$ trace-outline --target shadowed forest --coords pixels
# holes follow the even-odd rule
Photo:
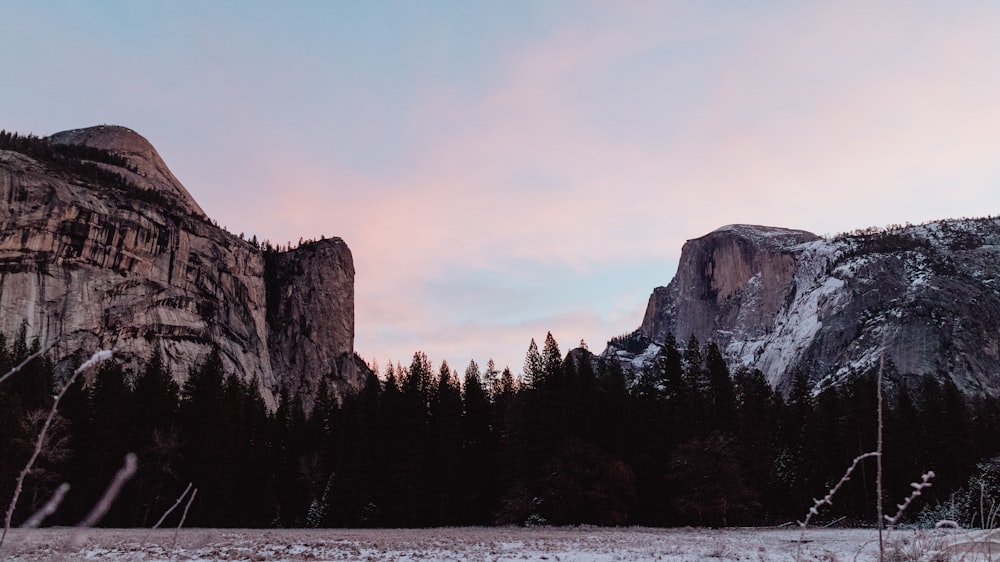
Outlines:
[[[308,415],[296,399],[283,395],[275,412],[267,410],[254,381],[242,381],[224,371],[218,350],[190,369],[181,387],[156,353],[135,373],[112,359],[75,381],[63,399],[42,455],[28,478],[13,521],[16,525],[42,506],[61,482],[72,487],[49,524],[72,525],[89,510],[130,451],[138,455],[139,467],[101,524],[113,527],[152,526],[191,483],[198,491],[184,525],[212,527],[416,527],[505,524],[707,526],[783,524],[801,519],[858,455],[876,449],[876,384],[872,373],[860,373],[814,396],[801,373],[787,397],[773,391],[758,371],[729,370],[716,345],[668,340],[651,368],[633,377],[579,349],[564,356],[550,333],[540,349],[531,341],[520,376],[471,362],[461,374],[443,361],[436,369],[424,353],[415,353],[410,364],[375,368],[357,393],[337,398],[324,388]],[[911,523],[953,519],[964,525],[981,525],[981,506],[992,507],[1000,475],[1000,401],[986,398],[968,400],[947,377],[929,377],[891,387],[884,426],[886,507],[909,495],[910,483],[929,469],[937,473],[932,486],[908,512]],[[61,382],[51,360],[42,354],[0,386],[0,494],[8,499]],[[816,523],[875,524],[875,463],[862,465]],[[0,338],[0,372],[6,372],[39,349],[21,332]]]

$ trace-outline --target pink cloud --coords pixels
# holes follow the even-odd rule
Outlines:
[[[342,235],[353,249],[358,270],[359,351],[407,363],[416,346],[457,366],[470,355],[482,364],[490,354],[517,370],[528,339],[554,330],[567,350],[580,333],[597,352],[606,338],[621,332],[620,319],[634,313],[631,326],[639,325],[645,294],[597,312],[586,306],[518,324],[441,325],[440,310],[450,303],[428,300],[431,282],[464,269],[501,269],[515,263],[557,263],[571,271],[596,271],[629,260],[675,260],[684,241],[730,222],[766,223],[832,233],[861,226],[995,212],[998,202],[987,190],[1000,174],[1000,105],[995,14],[972,21],[948,20],[938,28],[909,6],[885,9],[861,5],[801,7],[749,21],[722,18],[683,29],[699,16],[668,10],[669,26],[657,6],[633,18],[610,8],[608,16],[628,26],[582,25],[513,51],[492,75],[492,89],[481,95],[430,83],[413,92],[415,119],[424,132],[407,175],[395,178],[368,176],[339,163],[336,153],[318,161],[271,153],[268,182],[280,187],[281,199],[258,210],[255,224],[266,224],[278,240],[297,240],[299,236]],[[602,129],[580,88],[600,81],[603,71],[661,44],[686,40],[707,41],[717,49],[696,64],[668,62],[647,69],[642,83],[668,92],[699,80],[712,92],[675,119],[677,130],[655,142],[617,137]],[[405,348],[380,347],[380,330],[397,334]],[[652,114],[673,111],[664,105],[647,108]],[[357,127],[381,126],[360,118]],[[539,286],[538,291],[560,291],[558,286]]]

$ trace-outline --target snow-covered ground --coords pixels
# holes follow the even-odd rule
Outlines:
[[[176,537],[173,530],[88,530],[81,536],[72,529],[12,530],[0,554],[0,560],[179,560],[215,561],[220,560],[273,561],[328,560],[421,561],[574,561],[589,562],[654,560],[676,562],[713,561],[817,561],[836,562],[878,560],[878,537],[876,531],[859,529],[809,529],[804,536],[798,528],[770,529],[673,529],[580,527],[574,528],[462,528],[406,530],[220,530],[184,529]],[[896,551],[888,560],[1000,560],[1000,542],[990,545],[987,535],[971,535],[964,531],[894,531],[885,543]]]

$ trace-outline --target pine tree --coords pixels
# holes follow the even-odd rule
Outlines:
[[[704,434],[710,423],[708,408],[710,406],[707,394],[708,388],[704,364],[704,358],[700,344],[697,338],[692,333],[683,354],[684,360],[684,386],[687,393],[687,414],[689,418],[686,422],[693,435]]]
[[[467,443],[472,444],[476,443],[484,433],[488,433],[491,425],[490,402],[477,363],[472,359],[464,372],[462,388],[462,400],[464,411],[465,427],[477,429],[467,432]]]
[[[462,460],[462,399],[461,390],[457,379],[446,361],[442,361],[437,379],[438,385],[433,397],[431,413],[431,438],[433,450],[432,459],[433,467],[429,483],[434,488],[435,502],[432,522],[438,525],[455,525],[461,521],[456,517],[462,513],[461,508],[457,509],[461,495],[456,487],[456,480],[459,476]]]
[[[736,393],[737,415],[736,447],[745,482],[758,498],[770,498],[779,493],[775,482],[774,465],[777,452],[775,446],[781,409],[776,395],[760,370],[739,368],[734,376],[734,385]]]
[[[726,526],[751,522],[760,506],[758,499],[751,488],[747,486],[735,449],[732,436],[714,431],[707,436],[698,438],[680,445],[672,458],[670,477],[674,485],[673,507],[686,523],[713,526]]]
[[[188,521],[192,525],[215,526],[234,525],[223,518],[223,507],[231,498],[230,481],[227,468],[230,436],[224,434],[222,420],[231,413],[224,410],[223,397],[224,372],[220,349],[216,345],[202,363],[191,368],[183,387],[183,400],[180,406],[180,423],[183,446],[183,475],[199,489],[199,500],[192,508]]]
[[[887,498],[897,498],[906,497],[911,491],[909,484],[914,478],[927,470],[921,463],[921,452],[920,415],[909,389],[906,385],[899,385],[896,390],[896,396],[893,402],[893,407],[887,410],[884,433],[884,456],[883,461],[886,480],[885,486]],[[936,491],[933,487],[926,493],[933,497]],[[938,496],[942,500],[946,499],[942,496]]]
[[[683,358],[679,350],[679,345],[672,333],[668,333],[663,346],[657,356],[657,366],[661,373],[661,377],[668,399],[678,394],[683,393],[683,379],[684,375],[683,366]]]
[[[541,354],[540,354],[535,340],[532,338],[527,351],[522,372],[522,380],[525,386],[529,388],[535,388],[542,384],[544,376],[544,368]]]
[[[177,413],[179,397],[179,387],[173,378],[169,368],[165,365],[162,354],[159,348],[155,348],[135,382],[136,423],[138,431],[148,438],[156,428],[171,424]]]
[[[505,367],[499,379],[493,401],[496,430],[502,442],[510,442],[514,422],[513,418],[515,414],[514,403],[518,389],[517,384],[509,367]]]
[[[475,361],[470,362],[464,373],[462,399],[464,410],[462,421],[462,462],[456,482],[460,496],[459,500],[464,516],[462,521],[477,524],[488,524],[495,507],[495,490],[493,484],[496,478],[495,440],[493,439],[491,407],[489,397]],[[491,361],[488,368],[494,368]]]
[[[937,456],[935,465],[940,469],[940,477],[936,477],[936,482],[946,489],[954,489],[966,482],[975,470],[976,459],[980,454],[976,447],[972,434],[971,415],[968,404],[959,389],[950,376],[945,376],[941,385],[941,415],[944,421],[931,433]],[[938,468],[934,472],[938,474]]]
[[[711,427],[715,430],[730,434],[736,430],[736,398],[732,379],[727,365],[717,345],[713,342],[708,345],[705,361],[705,367],[708,384],[707,392],[708,402],[708,408],[711,418]]]
[[[548,332],[545,339],[541,356],[542,385],[550,387],[553,392],[559,393],[563,391],[564,375],[562,367],[563,359],[561,352],[558,345],[551,332]]]
[[[493,359],[491,357],[487,363],[486,369],[483,373],[482,378],[482,385],[489,399],[492,401],[499,392],[499,386],[500,382],[499,377],[500,373],[497,368]]]
[[[794,375],[793,384],[786,403],[782,410],[781,423],[779,427],[779,449],[775,464],[776,479],[783,486],[779,497],[785,501],[778,501],[778,511],[787,516],[800,516],[808,506],[812,505],[812,498],[817,492],[810,487],[810,471],[808,455],[809,443],[805,429],[812,415],[814,404],[806,373],[799,372]]]
[[[136,447],[134,399],[124,368],[116,359],[101,362],[92,384],[90,400],[90,413],[91,425],[88,437],[88,454],[87,473],[73,476],[79,479],[69,483],[92,503],[97,501],[107,484],[115,475],[127,453],[134,452]],[[129,524],[124,513],[124,504],[116,502],[103,521],[107,525],[120,526]]]
[[[584,350],[575,350],[568,354],[562,366],[562,370],[565,382],[565,406],[569,436],[576,439],[588,440],[593,438],[603,421],[603,416],[598,403],[598,399],[596,375],[591,362],[589,353]]]
[[[878,403],[876,373],[872,372],[852,376],[841,386],[842,390],[826,389],[815,400],[815,413],[807,429],[807,435],[813,437],[809,443],[815,461],[817,478],[813,482],[813,489],[819,489],[826,485],[828,480],[839,477],[847,463],[861,454],[876,450],[878,421],[877,413]],[[832,513],[842,508],[868,519],[877,519],[876,500],[876,468],[874,463],[861,463],[845,491],[845,498]],[[829,429],[840,426],[840,432],[834,433]],[[825,438],[829,440],[829,445],[820,441]],[[917,478],[919,474],[909,477]],[[887,369],[892,370],[891,364]]]
[[[296,395],[291,395],[286,387],[282,389],[280,401],[274,417],[274,435],[273,439],[276,489],[274,498],[276,502],[275,523],[282,526],[303,526],[310,501],[309,484],[315,484],[315,480],[307,482],[302,471],[304,461],[311,451],[308,441],[305,439],[307,423],[301,399]],[[244,449],[234,452],[233,457],[239,458],[248,456]]]
[[[425,354],[418,351],[414,355],[408,370],[396,370],[401,379],[399,401],[399,411],[393,422],[394,440],[395,449],[388,451],[391,467],[385,478],[392,483],[391,493],[384,502],[383,511],[388,525],[410,526],[430,520],[430,511],[437,507],[433,488],[434,464],[430,459],[433,453],[430,430],[430,406],[433,396],[431,363]],[[384,408],[388,411],[389,406],[388,399]]]

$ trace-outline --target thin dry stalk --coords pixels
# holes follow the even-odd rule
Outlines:
[[[25,367],[29,363],[36,358],[41,356],[53,347],[53,343],[48,346],[30,355],[19,364],[2,376],[0,376],[0,385],[2,383]]]
[[[883,533],[884,522],[883,503],[883,464],[882,460],[884,423],[883,418],[883,388],[884,352],[880,357],[877,379],[877,445],[876,450],[878,454],[877,458],[876,485],[876,504],[879,545],[879,562],[883,561],[885,557],[885,549]],[[885,333],[883,333],[883,351],[885,348]]]
[[[128,453],[125,458],[124,465],[118,470],[105,492],[86,517],[76,525],[76,530],[67,542],[66,549],[78,548],[86,538],[86,530],[97,525],[107,512],[120,493],[121,489],[134,474],[137,467],[137,459],[135,453]]]
[[[824,505],[833,505],[833,497],[845,483],[849,481],[853,472],[862,460],[871,457],[877,457],[881,454],[877,452],[869,452],[858,456],[854,459],[841,478],[827,493],[822,499],[814,499],[814,504],[809,510],[804,520],[798,523],[802,530],[797,551],[796,560],[801,560],[801,547],[805,539],[805,533],[811,519],[814,515],[818,515],[819,509]]]
[[[186,505],[182,513],[181,519],[175,531],[171,547],[171,551],[174,552],[175,551],[177,542],[179,535],[180,530],[183,526],[190,507],[194,500],[198,490],[199,489],[195,488],[190,496]]]
[[[135,474],[137,466],[137,456],[133,453],[127,453],[124,464],[122,468],[118,470],[105,492],[97,503],[83,520],[77,524],[77,528],[88,528],[93,527],[98,524],[110,508],[112,504],[119,495],[122,488],[132,477]]]
[[[991,529],[996,527],[996,518],[998,506],[996,501],[991,501],[989,510],[986,509],[987,490],[984,482],[980,481],[979,484],[980,488],[979,507],[980,507],[979,514],[982,529]],[[975,516],[973,516],[972,527],[975,523]]]
[[[70,485],[64,482],[58,487],[53,495],[43,507],[32,515],[27,521],[21,525],[21,528],[28,529],[33,529],[38,528],[45,519],[56,511],[60,505],[65,495],[70,490]]]
[[[798,525],[804,529],[808,526],[811,519],[814,515],[818,515],[818,510],[824,505],[833,505],[832,501],[833,497],[845,483],[849,481],[853,472],[861,461],[867,458],[876,457],[880,454],[876,452],[867,452],[855,458],[847,469],[842,477],[828,492],[822,499],[814,499],[814,505],[810,508],[804,521],[800,522]]]
[[[164,521],[180,504],[191,489],[192,489],[193,483],[189,483],[185,490],[183,492],[177,499],[173,505],[166,511],[152,528],[155,529],[159,528]]]
[[[34,451],[18,477],[13,496],[7,509],[3,533],[0,537],[0,549],[1,549],[11,526],[11,522],[19,497],[23,490],[24,480],[31,471],[45,444],[45,439],[56,413],[60,401],[79,375],[98,363],[109,358],[114,354],[111,350],[103,350],[96,353],[73,372],[64,385],[54,400],[46,419],[36,441]]]
[[[931,486],[930,480],[935,477],[934,471],[929,471],[921,476],[921,482],[913,482],[910,484],[913,489],[911,493],[901,504],[897,504],[898,511],[893,517],[885,516],[889,531],[893,530],[906,510],[913,501],[922,494],[922,490]]]

